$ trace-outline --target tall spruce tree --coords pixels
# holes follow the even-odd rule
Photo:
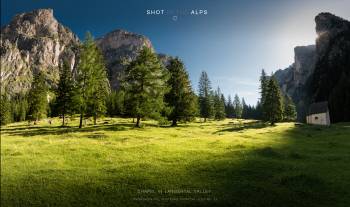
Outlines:
[[[27,117],[28,107],[27,95],[24,93],[19,93],[11,96],[11,106],[12,120],[16,122],[22,121],[26,120]]]
[[[268,89],[266,95],[266,97],[264,103],[264,108],[267,120],[273,125],[277,122],[283,119],[283,105],[282,98],[279,86],[278,86],[277,82],[274,77],[271,77],[269,81]]]
[[[263,68],[261,73],[260,80],[260,89],[261,99],[260,97],[261,111],[262,119],[266,121],[268,118],[267,114],[268,112],[266,107],[265,109],[265,102],[268,90],[269,83],[269,79],[266,74],[264,69]]]
[[[11,106],[9,98],[7,94],[1,94],[0,99],[0,125],[5,125],[11,122]]]
[[[284,103],[283,112],[283,119],[286,121],[295,121],[296,119],[297,114],[296,112],[296,108],[294,103],[290,97],[291,96],[285,95],[283,99],[283,105]]]
[[[126,68],[123,83],[123,87],[126,92],[126,96],[125,99],[128,104],[129,111],[132,116],[136,118],[136,127],[140,127],[140,123],[141,119],[147,116],[151,116],[155,117],[159,116],[164,107],[164,94],[168,91],[167,82],[168,78],[168,74],[162,63],[160,61],[155,53],[151,49],[147,47],[143,47],[136,59],[129,64]]]
[[[234,116],[234,108],[233,103],[231,97],[231,95],[228,95],[228,98],[225,105],[225,109],[226,117],[231,118],[235,117]]]
[[[60,78],[56,92],[56,103],[55,101],[56,108],[58,115],[62,116],[62,126],[66,125],[65,124],[65,118],[66,114],[72,113],[74,109],[73,99],[74,95],[74,82],[72,76],[72,72],[68,63],[65,60],[60,69]]]
[[[220,120],[224,119],[226,114],[225,113],[225,100],[223,94],[221,92],[220,88],[218,87],[214,94],[214,105],[215,119]]]
[[[243,97],[241,101],[242,109],[242,118],[246,119],[249,118],[250,118],[250,110],[251,110],[250,106],[247,105],[244,98]]]
[[[175,59],[171,59],[169,65],[167,66],[170,76],[169,80],[167,82],[170,88],[169,92],[165,94],[165,100],[167,104],[170,108],[170,112],[168,115],[168,119],[172,121],[172,126],[177,126],[177,121],[182,120],[186,120],[190,117],[194,117],[196,112],[196,100],[192,89],[190,79],[189,81],[189,76],[186,70],[182,61],[178,58],[173,58]]]
[[[234,98],[233,104],[234,106],[235,117],[238,118],[242,118],[243,107],[242,106],[239,96],[236,94]]]
[[[29,114],[33,120],[37,121],[42,118],[44,118],[47,116],[48,104],[48,87],[46,83],[44,74],[43,73],[39,71],[38,73],[34,75],[32,84],[28,95],[29,105]]]
[[[107,114],[112,117],[113,116],[119,116],[124,115],[125,109],[124,102],[125,92],[122,90],[118,90],[116,91],[110,91],[112,92],[108,95],[106,103],[107,110]]]
[[[84,116],[93,116],[94,120],[94,124],[96,124],[97,116],[105,112],[106,97],[109,91],[109,85],[105,66],[103,57],[101,52],[97,46],[90,33],[88,32],[85,39],[84,43],[81,48],[80,57],[80,61],[78,66],[77,75],[77,86],[76,91],[75,102],[80,108],[80,117],[79,128],[81,128],[83,123]]]
[[[254,116],[254,118],[260,120],[264,120],[263,115],[262,109],[262,105],[260,101],[258,100],[256,104]]]
[[[94,90],[92,94],[92,98],[88,106],[89,111],[94,121],[94,125],[98,124],[97,123],[97,118],[102,115],[106,113],[107,109],[106,102],[107,98],[110,93],[110,86],[107,78],[107,74],[104,66],[99,68],[99,69],[95,71],[95,76],[99,81],[94,83],[96,83]]]
[[[207,119],[213,116],[214,112],[214,104],[212,98],[212,92],[211,83],[207,74],[205,71],[202,71],[199,82],[198,90],[199,90],[199,106],[200,116],[203,118],[205,123]]]
[[[221,118],[221,119],[225,119],[226,117],[226,108],[225,107],[226,101],[225,97],[223,93],[221,93],[221,99],[220,97],[221,107],[222,113],[220,114],[224,116],[222,117]]]

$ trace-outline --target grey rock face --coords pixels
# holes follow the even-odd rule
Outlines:
[[[47,82],[53,86],[57,83],[59,71],[58,66],[65,60],[69,62],[73,71],[77,63],[77,56],[79,44],[79,40],[76,35],[71,32],[71,30],[62,25],[54,18],[52,9],[39,9],[31,12],[16,15],[9,24],[1,28],[1,86],[4,90],[10,93],[17,93],[27,91],[31,83],[33,74],[41,70],[46,74]]]
[[[121,73],[125,67],[125,63],[134,60],[137,56],[142,47],[145,46],[153,49],[153,47],[150,40],[145,36],[129,32],[122,30],[116,30],[111,32],[100,38],[96,39],[96,43],[101,50],[104,56],[106,62],[106,66],[108,69],[109,78],[110,82],[112,88],[115,89],[119,88],[119,78]]]
[[[96,38],[96,43],[102,52],[106,62],[106,66],[108,70],[109,78],[112,89],[118,89],[120,85],[120,79],[122,71],[126,68],[125,64],[136,59],[141,49],[145,46],[154,50],[151,41],[146,37],[142,35],[137,34],[123,30],[118,29],[107,34],[100,38]],[[172,57],[168,55],[164,54],[158,54],[158,59],[162,62],[164,66],[167,66],[169,62]]]
[[[298,119],[301,120],[304,118],[306,102],[305,104],[305,97],[307,94],[307,90],[305,89],[307,81],[313,72],[314,70],[317,56],[316,55],[316,49],[315,45],[310,45],[308,46],[298,46],[294,48],[295,55],[293,64],[287,68],[283,70],[279,70],[275,72],[275,76],[280,85],[281,88],[284,93],[289,95],[293,100],[296,105],[298,114]]]
[[[296,83],[296,85],[304,85],[306,82],[309,76],[313,73],[315,65],[316,59],[316,51],[315,53],[316,48],[315,45],[310,45],[308,46],[299,46],[294,48],[295,58],[294,57],[295,63],[294,61],[295,66],[295,70],[293,72],[293,78]]]

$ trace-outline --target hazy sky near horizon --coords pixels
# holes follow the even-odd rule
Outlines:
[[[258,81],[261,69],[264,68],[268,73],[285,68],[294,62],[294,46],[314,44],[316,36],[314,18],[319,12],[329,12],[346,19],[350,20],[350,0],[247,0],[243,1],[227,0],[176,0],[130,0],[126,1],[110,0],[75,0],[1,0],[1,26],[7,24],[15,14],[26,12],[40,8],[52,8],[58,21],[67,26],[83,40],[86,31],[90,31],[96,38],[116,29],[123,29],[148,36],[157,52],[180,57],[184,62],[189,72],[194,87],[196,90],[200,73],[203,69],[207,72],[214,88],[220,86],[225,95],[237,93],[240,97],[244,97],[249,104],[255,104],[259,97],[258,88]],[[147,10],[155,9],[164,10],[164,15],[147,15]],[[191,10],[207,10],[207,15],[190,15]],[[177,16],[176,22],[173,16]]]

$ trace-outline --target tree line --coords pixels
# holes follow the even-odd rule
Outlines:
[[[282,93],[275,78],[272,73],[272,76],[267,76],[263,68],[261,73],[260,80],[260,92],[261,96],[260,101],[258,104],[261,109],[261,119],[270,122],[273,126],[276,122],[285,121],[294,121],[296,118],[296,110],[295,105],[292,100],[288,95]]]
[[[247,105],[243,97],[241,100],[238,95],[235,95],[233,101],[230,95],[226,98],[221,91],[219,87],[214,91],[211,86],[211,81],[210,81],[207,73],[204,70],[201,74],[198,86],[198,90],[199,116],[205,120],[212,118],[212,119],[221,120],[225,118],[252,119],[261,119],[261,113],[259,108],[255,106]]]
[[[140,128],[142,119],[151,118],[162,121],[171,121],[171,126],[175,126],[181,121],[190,121],[199,116],[205,121],[209,119],[220,120],[227,118],[260,119],[274,123],[283,120],[295,120],[295,106],[288,96],[282,96],[279,88],[273,77],[267,77],[263,69],[260,81],[261,98],[255,107],[248,104],[236,94],[232,100],[230,95],[226,99],[219,87],[213,91],[208,75],[204,70],[201,74],[198,85],[197,95],[192,88],[188,73],[182,61],[178,58],[171,58],[166,66],[159,60],[157,55],[151,48],[143,47],[136,59],[125,64],[125,68],[120,75],[120,88],[116,90],[111,90],[107,76],[103,55],[88,32],[86,38],[80,49],[80,59],[76,71],[73,73],[67,61],[60,64],[59,73],[60,78],[56,88],[50,89],[45,79],[45,74],[39,71],[33,75],[33,81],[28,93],[11,96],[1,93],[1,125],[14,121],[22,121],[27,120],[36,122],[43,118],[60,116],[64,127],[67,123],[67,118],[79,113],[79,128],[83,127],[85,119],[92,118],[95,126],[98,118],[104,115],[130,117],[136,119],[135,126]]]
[[[60,78],[56,88],[50,89],[45,78],[45,74],[40,71],[33,74],[33,79],[30,90],[27,94],[20,94],[18,96],[10,96],[6,93],[2,93],[1,98],[1,125],[14,121],[21,121],[28,120],[36,122],[43,118],[58,116],[62,118],[62,126],[66,125],[66,118],[79,113],[79,129],[83,126],[84,121],[88,118],[92,118],[95,125],[98,117],[105,115],[114,116],[114,115],[132,117],[136,119],[135,126],[140,127],[142,118],[153,118],[159,120],[166,118],[172,122],[172,126],[176,126],[179,121],[191,121],[197,114],[197,98],[193,90],[186,70],[182,61],[178,58],[172,58],[166,68],[158,58],[157,54],[151,48],[143,47],[136,59],[130,62],[126,63],[126,67],[122,74],[120,79],[121,85],[120,89],[116,91],[111,90],[107,76],[107,72],[102,54],[89,32],[85,40],[80,49],[80,57],[76,72],[73,73],[68,63],[64,62],[59,68],[59,74]]]

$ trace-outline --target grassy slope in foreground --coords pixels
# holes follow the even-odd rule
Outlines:
[[[10,125],[2,129],[1,144],[1,206],[146,206],[283,206],[350,206],[350,124],[340,124],[327,128],[307,126],[296,126],[292,123],[281,123],[274,127],[260,125],[253,127],[234,127],[232,120],[204,123],[190,123],[177,128],[159,127],[149,122],[142,129],[134,129],[130,119],[109,119],[108,125],[89,126],[80,130],[75,127],[69,128],[60,128],[58,119],[53,122],[58,125],[49,126],[45,123],[29,127],[23,122]],[[201,190],[210,192],[168,192],[161,194],[157,190]],[[154,190],[154,193],[141,191],[147,189]]]

